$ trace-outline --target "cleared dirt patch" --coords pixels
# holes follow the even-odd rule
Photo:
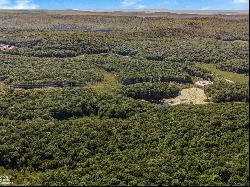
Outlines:
[[[183,89],[180,93],[180,95],[175,98],[169,99],[163,99],[162,101],[164,102],[163,105],[170,106],[172,106],[182,104],[206,104],[209,102],[206,102],[207,98],[203,89],[199,88],[198,88],[192,87],[194,88]]]
[[[200,80],[195,83],[195,84],[199,86],[203,86],[203,87],[207,85],[213,84],[213,82],[212,81],[204,80]]]
[[[232,83],[236,83],[228,79],[225,79],[226,81]]]
[[[0,44],[0,51],[5,51],[9,50],[14,49],[14,46],[7,45],[3,44]]]

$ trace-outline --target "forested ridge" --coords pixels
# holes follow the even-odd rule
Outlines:
[[[0,11],[0,45],[10,45],[11,49],[0,49],[0,174],[11,177],[14,185],[84,185],[88,186],[101,185],[161,185],[186,186],[191,185],[200,186],[249,185],[249,87],[248,83],[249,69],[249,19],[245,16],[224,15],[202,16],[170,14],[166,16],[146,17],[135,16],[91,15],[70,12],[16,11]],[[164,99],[177,98],[182,89],[199,88],[207,98],[203,105],[183,104],[175,106],[167,106],[160,104]],[[203,87],[195,83],[206,80],[213,83]],[[214,70],[220,71],[220,76]]]

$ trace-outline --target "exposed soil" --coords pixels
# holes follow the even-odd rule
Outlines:
[[[214,83],[211,81],[203,80],[199,80],[201,81],[198,81],[195,83],[196,85],[204,87],[204,86],[209,85]]]
[[[162,101],[164,102],[163,105],[170,106],[172,106],[182,104],[206,104],[209,102],[206,102],[207,98],[203,89],[192,87],[194,88],[183,89],[180,93],[176,98],[168,99],[163,99]]]
[[[232,83],[236,83],[228,79],[225,79],[226,81]]]
[[[0,44],[0,51],[5,51],[9,50],[14,49],[14,46],[7,45],[3,44]]]

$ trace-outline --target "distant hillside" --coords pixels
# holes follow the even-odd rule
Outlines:
[[[15,13],[33,13],[31,14],[40,13],[52,13],[69,15],[96,15],[117,16],[128,16],[149,17],[185,17],[204,16],[227,16],[248,17],[250,11],[246,10],[159,10],[155,9],[141,10],[92,10],[68,10],[1,10],[0,8],[0,12]]]

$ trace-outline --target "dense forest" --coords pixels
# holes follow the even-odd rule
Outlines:
[[[228,102],[233,101],[237,102],[238,101],[242,101],[249,102],[249,89],[248,85],[244,84],[237,84],[224,81],[219,81],[214,84],[209,86],[207,86],[205,87],[205,91],[207,94],[207,95],[211,97],[213,102]]]
[[[178,85],[173,84],[159,83],[139,83],[141,84],[129,85],[131,86],[126,86],[123,88],[123,92],[126,96],[131,97],[135,99],[139,99],[152,100],[159,100],[165,98],[171,98],[177,96],[180,91],[180,87],[179,89]]]
[[[106,15],[95,15],[82,12],[26,11],[0,11],[0,76],[0,174],[11,178],[14,185],[135,185],[182,185],[210,185],[217,186],[230,185],[249,186],[249,87],[248,83],[249,69],[249,17],[242,15],[203,15],[173,14],[169,13],[163,16],[128,15],[124,16]],[[190,104],[171,106],[159,104],[164,99],[176,98],[182,94],[182,89],[198,88],[208,97],[204,104],[196,105]],[[210,81],[210,85],[200,86],[196,81]]]

